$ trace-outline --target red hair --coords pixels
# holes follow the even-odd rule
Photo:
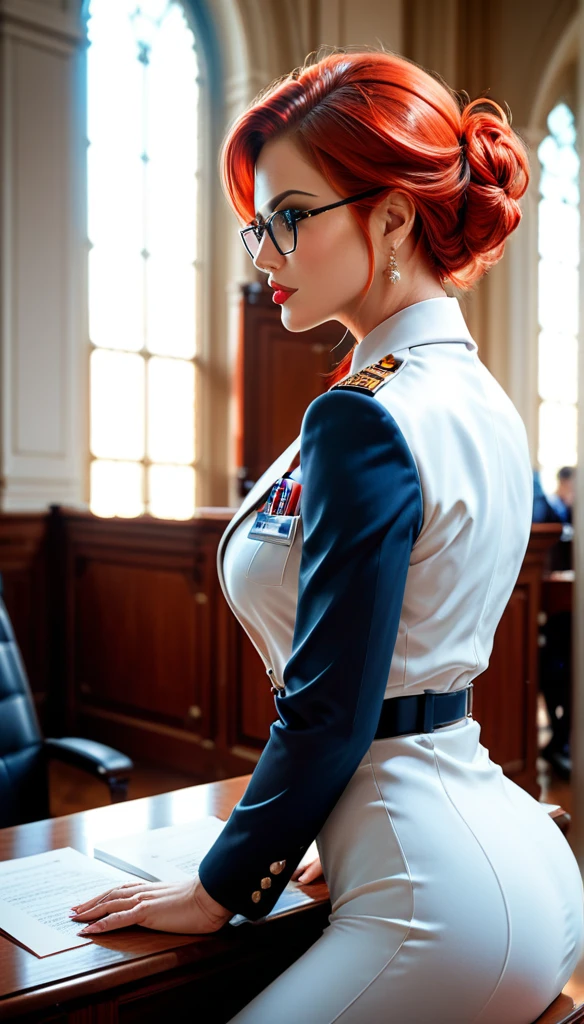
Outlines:
[[[294,140],[335,191],[343,197],[380,184],[409,196],[416,209],[414,235],[443,279],[462,289],[468,289],[503,256],[505,240],[522,219],[518,201],[530,181],[527,149],[500,105],[485,97],[469,102],[468,95],[455,93],[444,81],[407,58],[385,51],[360,49],[356,52],[338,51],[293,71],[269,85],[233,123],[224,141],[219,162],[223,189],[242,225],[254,218],[254,167],[264,143],[286,135]],[[372,208],[382,201],[378,195],[346,207],[363,231],[369,253],[369,276],[363,292],[364,298],[374,278],[374,253],[367,225]],[[333,373],[335,380],[344,375],[350,362],[350,352]]]

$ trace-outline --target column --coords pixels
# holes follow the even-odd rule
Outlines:
[[[0,508],[4,510],[43,510],[52,502],[84,507],[87,499],[86,460],[88,430],[86,292],[86,247],[84,167],[86,145],[83,58],[86,43],[80,1],[64,11],[52,0],[0,0],[0,149],[2,164],[0,179],[0,229],[2,253],[0,264],[0,410]]]

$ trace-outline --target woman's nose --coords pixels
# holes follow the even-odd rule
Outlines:
[[[253,260],[254,266],[261,271],[270,272],[278,267],[281,267],[285,258],[278,252],[267,231],[264,231],[258,250]]]

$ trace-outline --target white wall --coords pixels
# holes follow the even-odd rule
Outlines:
[[[86,333],[84,327],[84,199],[77,170],[83,159],[83,136],[79,132],[82,96],[80,69],[83,41],[78,15],[46,0],[0,0],[0,145],[2,171],[0,177],[0,232],[2,257],[0,264],[0,400],[1,412],[0,457],[0,501],[3,510],[45,508],[50,502],[75,503],[82,493],[88,437],[83,413],[86,403]]]

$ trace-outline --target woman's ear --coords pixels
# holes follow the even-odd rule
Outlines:
[[[384,244],[389,244],[399,247],[413,228],[416,212],[414,204],[408,196],[401,192],[391,191],[379,205],[378,209],[381,219]]]

